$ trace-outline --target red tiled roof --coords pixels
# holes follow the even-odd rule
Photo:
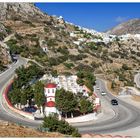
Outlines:
[[[55,107],[55,102],[51,101],[47,102],[45,104],[46,107]]]
[[[47,88],[56,88],[57,85],[53,83],[49,83],[44,86]]]

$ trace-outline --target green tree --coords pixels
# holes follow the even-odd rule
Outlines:
[[[9,96],[13,105],[18,105],[20,102],[21,97],[21,93],[20,89],[16,88],[15,89],[10,92],[9,91],[8,98]]]
[[[56,90],[56,94],[55,98],[56,106],[59,111],[64,112],[66,117],[67,117],[67,113],[69,112],[73,113],[73,112],[76,108],[78,104],[78,103],[73,93],[68,91],[63,90],[65,89],[59,89],[61,90]]]
[[[57,70],[51,70],[51,74],[53,77],[57,77],[58,75]]]
[[[77,73],[77,77],[82,78],[86,77],[84,76],[84,72],[83,71],[80,71]]]
[[[24,93],[27,95],[27,99],[28,101],[30,107],[32,103],[32,99],[34,98],[33,90],[31,86],[29,85],[25,88]]]
[[[132,69],[125,64],[123,64],[122,67],[123,70],[130,70]]]
[[[43,125],[41,125],[45,128],[49,128],[49,131],[52,132],[56,132],[57,131],[59,122],[58,121],[56,117],[52,116],[47,116],[49,117],[45,117],[43,121]]]
[[[114,79],[111,84],[111,88],[114,89],[116,84],[115,83]]]
[[[37,104],[37,105],[41,110],[40,109],[41,113],[43,113],[43,104],[45,103],[46,99],[45,95],[44,94],[44,86],[42,82],[40,81],[39,81],[35,84],[34,89],[34,94],[35,104]]]
[[[21,105],[26,105],[27,103],[27,97],[26,92],[25,94],[23,89],[21,92],[20,101]]]
[[[80,109],[81,113],[85,114],[86,113],[92,112],[93,111],[93,107],[92,103],[87,100],[83,98],[82,100],[81,98],[80,105]]]
[[[77,79],[77,84],[80,84],[78,85],[83,86],[84,84],[84,80],[82,79]]]
[[[74,132],[72,132],[72,137],[81,137],[81,136],[77,129],[76,128]]]

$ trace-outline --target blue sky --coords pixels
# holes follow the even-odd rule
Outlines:
[[[140,18],[140,3],[35,3],[36,6],[44,12],[45,12],[50,15],[52,15],[63,16],[65,20],[81,26],[90,28],[94,29],[98,31],[105,31],[122,22],[126,21],[130,19],[136,18]]]

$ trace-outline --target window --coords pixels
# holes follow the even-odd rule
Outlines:
[[[50,93],[50,89],[48,89],[48,93]]]
[[[52,93],[54,93],[54,89],[52,89]]]

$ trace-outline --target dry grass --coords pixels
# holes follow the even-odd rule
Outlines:
[[[34,129],[28,128],[22,126],[18,126],[18,125],[6,122],[1,121],[0,124],[0,137],[63,137],[65,136],[59,133],[41,132]]]
[[[112,94],[117,95],[118,95],[118,91],[116,90],[112,90],[111,86],[111,82],[109,81],[107,81],[107,88]]]
[[[139,102],[140,102],[140,96],[132,94],[132,100]]]

